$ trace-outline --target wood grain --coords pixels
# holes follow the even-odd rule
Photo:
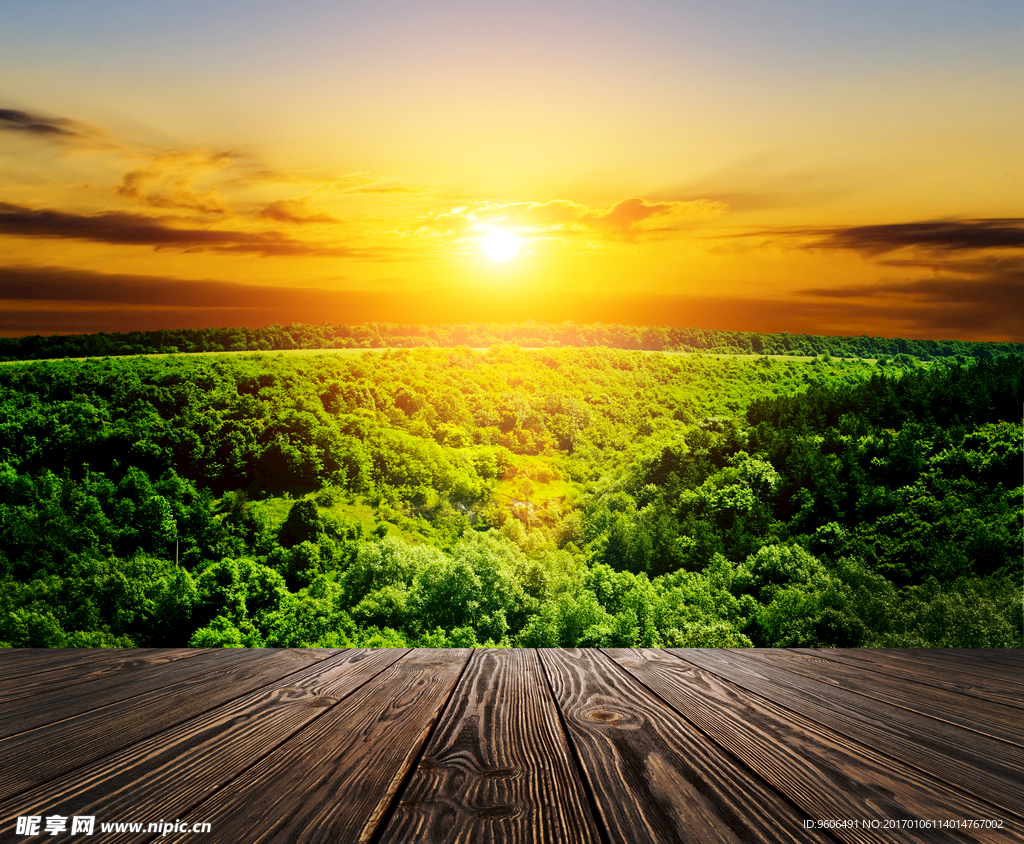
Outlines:
[[[175,819],[229,783],[339,701],[347,697],[402,656],[406,650],[359,650],[335,653],[300,670],[122,750],[85,765],[0,803],[0,829],[20,814],[91,814],[105,820]],[[133,836],[104,836],[103,841],[131,840]]]
[[[892,679],[840,665],[831,660],[789,651],[763,652],[758,657],[785,669],[843,689],[905,708],[922,715],[951,723],[976,732],[1024,747],[1024,722],[1018,710],[995,703],[987,703],[983,706],[964,696],[913,681],[896,682]]]
[[[18,815],[95,815],[98,821],[211,823],[207,844],[247,842],[567,842],[574,844],[747,842],[845,844],[953,841],[1024,844],[1024,746],[989,734],[993,725],[1007,732],[1020,725],[1021,708],[1013,698],[1024,661],[1017,652],[672,650],[662,651],[357,650],[246,651],[0,652],[0,695],[8,694],[0,718],[10,734],[0,742],[0,830],[11,831]],[[854,820],[890,813],[1003,821],[1003,830],[871,830],[829,832],[803,826],[813,814],[824,820],[855,812]],[[165,841],[159,833],[107,833],[95,831],[110,843]],[[165,840],[194,843],[197,836],[178,834]]]
[[[408,654],[324,714],[195,809],[180,816],[189,822],[211,822],[219,840],[255,844],[259,842],[300,841],[310,844],[369,842],[413,765],[470,656],[470,650],[417,650]],[[194,836],[172,834],[160,840],[168,842],[188,841],[194,844]]]
[[[110,650],[99,652],[99,656],[56,665],[20,676],[0,678],[0,704],[7,704],[14,700],[48,693],[59,687],[62,697],[70,687],[113,676],[122,677],[131,672],[154,668],[185,658],[198,656],[201,652],[197,649],[160,649]],[[0,655],[0,665],[4,661]]]
[[[555,706],[534,650],[475,650],[468,667],[384,833],[382,841],[422,841],[473,844],[480,842],[549,842],[553,844],[597,844],[600,839]]]
[[[59,678],[47,693],[7,703],[0,711],[0,739],[84,713],[88,713],[151,691],[172,687],[181,682],[212,673],[224,667],[259,662],[258,652],[241,649],[226,649],[205,652],[188,659],[176,660],[159,672],[135,674],[128,683],[121,676],[111,676],[80,686],[61,687]]]
[[[0,750],[0,800],[34,785],[129,746],[161,731],[226,703],[252,690],[261,688],[323,659],[326,655],[283,650],[263,653],[250,652],[248,660],[233,659],[227,650],[181,660],[182,667],[193,666],[201,660],[208,670],[198,674],[181,676],[172,673],[176,665],[166,666],[163,671],[178,678],[176,682],[142,694],[132,694],[132,689],[141,684],[134,674],[125,678],[124,689],[109,688],[107,681],[102,681],[114,702],[105,706],[55,721],[53,701],[44,714],[43,726],[7,737]],[[45,746],[60,750],[46,753],[31,752],[45,741]]]
[[[952,671],[957,675],[969,676],[973,682],[986,683],[994,690],[1014,689],[1018,694],[1024,695],[1024,649],[1007,650],[1000,652],[999,663],[984,655],[988,652],[978,649],[960,650],[927,649],[891,650],[884,651],[890,658],[925,666],[932,672]]]
[[[70,667],[76,670],[83,668],[88,664],[118,658],[120,652],[113,649],[31,649],[5,648],[0,650],[0,682],[5,682],[13,678],[35,675],[55,669]]]
[[[609,841],[636,844],[673,844],[677,842],[773,842],[822,841],[820,833],[807,832],[801,824],[805,817],[749,771],[700,734],[599,651],[558,649],[539,652],[555,697],[559,705]]]
[[[1024,710],[1024,688],[1017,690],[1015,684],[1010,684],[1012,691],[1008,691],[1005,682],[1000,691],[993,691],[989,684],[972,682],[971,675],[950,671],[938,672],[933,668],[920,664],[892,658],[884,651],[864,649],[829,649],[811,650],[797,649],[799,653],[814,654],[859,670],[868,670],[894,678],[922,683],[982,701],[986,701]]]
[[[834,731],[903,761],[916,768],[983,798],[1001,811],[1024,820],[1024,791],[1018,786],[1024,779],[1024,756],[1017,747],[975,734],[945,722],[924,718],[912,712],[779,669],[760,658],[761,651],[678,649],[669,652],[691,663],[712,672],[751,693],[772,701]]]
[[[930,776],[764,699],[760,699],[708,671],[683,662],[668,653],[651,650],[613,650],[609,655],[711,740],[745,764],[811,818],[897,818],[925,820],[983,817],[991,811],[990,807]],[[951,831],[929,828],[900,830],[900,841],[923,842],[981,841],[970,831]],[[892,829],[839,828],[834,833],[840,840],[858,844],[888,844],[892,837]]]

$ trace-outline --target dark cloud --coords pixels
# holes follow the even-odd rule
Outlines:
[[[933,277],[912,279],[885,279],[870,284],[825,288],[809,288],[797,292],[798,296],[820,300],[832,300],[831,308],[866,315],[877,313],[891,314],[916,326],[935,331],[959,331],[961,336],[972,336],[980,332],[989,332],[993,339],[1004,339],[1018,342],[1024,338],[1024,258],[982,258],[973,260],[949,261],[942,264],[917,260],[886,261],[887,266],[933,269]]]
[[[167,219],[122,212],[105,212],[89,215],[82,215],[47,209],[33,209],[0,201],[0,234],[21,236],[86,240],[110,244],[151,246],[157,249],[170,248],[192,251],[209,250],[226,253],[248,253],[271,256],[320,255],[326,256],[374,258],[375,254],[354,249],[300,241],[275,232],[251,232],[216,229],[178,228],[168,225]]]
[[[900,298],[908,300],[924,300],[949,304],[990,303],[997,307],[1013,307],[1024,314],[1024,262],[1007,262],[990,267],[986,276],[970,280],[960,277],[937,276],[932,278],[908,280],[886,280],[864,285],[854,285],[830,288],[811,288],[798,291],[798,295],[825,298],[847,299],[854,298]],[[970,272],[961,267],[959,272],[972,275],[982,272],[980,267]]]
[[[938,278],[935,283],[946,285],[938,295],[923,287],[911,295],[897,283],[878,285],[877,294],[861,300],[832,291],[808,291],[793,300],[633,293],[621,294],[595,292],[584,298],[566,297],[558,290],[517,291],[412,289],[402,284],[375,285],[372,289],[341,290],[189,280],[133,275],[115,275],[60,268],[0,267],[0,333],[11,335],[38,333],[78,333],[214,326],[256,326],[297,321],[318,324],[325,321],[350,324],[376,321],[424,323],[540,320],[690,326],[750,331],[972,340],[1024,341],[1024,309],[1007,306],[1009,290],[959,280],[960,287]]]
[[[0,132],[6,131],[34,137],[43,140],[89,146],[96,148],[110,148],[116,146],[105,130],[77,121],[64,118],[50,118],[16,109],[0,109]]]
[[[825,335],[899,337],[919,339],[954,339],[1024,343],[1024,309],[1007,306],[1006,299],[989,299],[981,292],[975,298],[961,294],[959,302],[898,297],[853,301],[839,297],[832,299],[809,297],[793,300],[702,297],[632,297],[624,299],[615,308],[603,307],[589,315],[588,319],[638,324],[699,325],[703,327],[771,333],[782,331]],[[572,317],[582,323],[584,316]]]
[[[398,296],[390,289],[338,290],[234,283],[216,280],[187,280],[143,275],[107,274],[64,268],[32,267],[0,267],[0,334],[9,336],[40,333],[90,333],[101,331],[155,330],[162,328],[195,328],[211,326],[256,326],[297,321],[315,324],[324,322],[347,323],[392,320],[414,322],[424,301],[437,299],[437,292]]]
[[[811,228],[787,229],[775,233],[819,238],[808,244],[806,248],[849,249],[874,255],[883,254],[904,248],[917,248],[934,251],[949,252],[984,249],[1024,248],[1024,218],[993,218],[989,219],[955,221],[932,221],[819,229]]]
[[[289,298],[305,292],[211,280],[207,281],[178,280],[154,276],[109,274],[61,268],[1,267],[0,272],[0,298],[10,301],[97,303],[108,305],[123,305],[153,307],[237,307],[251,303],[256,295],[268,306],[280,305]]]
[[[0,109],[0,130],[6,130],[31,134],[40,136],[60,138],[75,138],[82,137],[83,133],[74,129],[77,125],[73,121],[57,118],[46,118],[19,110],[9,109]]]

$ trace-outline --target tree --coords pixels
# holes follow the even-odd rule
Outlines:
[[[319,512],[316,503],[309,499],[300,499],[292,505],[279,533],[279,543],[286,548],[291,548],[303,542],[316,542],[320,526]]]

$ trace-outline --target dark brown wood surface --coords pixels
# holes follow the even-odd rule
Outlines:
[[[390,842],[614,844],[734,842],[930,842],[1024,842],[1024,651],[606,650],[379,650],[197,651],[167,649],[130,651],[0,651],[0,842],[64,840],[75,815],[96,817],[96,842]],[[16,835],[18,817],[41,817],[38,835]],[[51,837],[44,819],[68,817],[68,830]],[[139,832],[103,830],[108,823],[139,823]],[[179,832],[148,831],[156,823],[179,823]],[[210,824],[210,833],[184,831],[194,823]]]
[[[468,844],[485,841],[548,842],[563,844],[599,844],[600,839],[584,789],[576,773],[557,709],[544,680],[535,650],[484,650],[476,651],[384,833],[384,840],[464,842]]]
[[[760,696],[869,747],[878,749],[916,768],[982,797],[1005,811],[1024,817],[1024,791],[1018,786],[1024,779],[1024,756],[1018,747],[975,734],[942,721],[922,718],[915,713],[776,668],[763,659],[749,659],[743,651],[681,650],[672,651],[687,661],[706,669],[750,693]]]
[[[1024,648],[1012,651],[1012,656],[1002,658],[996,663],[981,650],[937,650],[933,654],[929,648],[928,649],[896,650],[891,652],[892,658],[913,664],[927,666],[930,671],[941,675],[949,672],[968,678],[973,682],[981,682],[996,690],[1004,689],[1008,686],[1017,689],[1020,694],[1024,693]],[[888,656],[890,651],[884,651]]]
[[[188,656],[199,656],[202,652],[196,649],[130,650],[125,651],[109,649],[92,651],[70,651],[65,659],[34,671],[28,670],[19,676],[0,676],[0,706],[22,698],[44,695],[52,691],[55,684],[59,686],[61,699],[66,699],[70,687],[110,676],[122,676],[126,673],[172,662]],[[75,673],[70,675],[67,670],[72,665]],[[30,665],[25,663],[22,670],[30,669]]]
[[[897,682],[874,673],[844,666],[825,658],[789,650],[763,654],[762,658],[779,667],[858,694],[895,705],[927,717],[943,720],[982,734],[1024,746],[1021,727],[1022,720],[1020,710],[995,703],[980,705],[972,698],[922,683],[908,680]]]
[[[862,651],[846,649],[833,651],[821,650],[817,652],[825,658],[900,679],[931,685],[973,698],[1013,707],[1024,710],[1024,687],[1008,678],[996,690],[984,681],[978,682],[970,675],[959,672],[944,672],[940,674],[925,666],[889,656],[885,651],[869,650]],[[1024,674],[1024,665],[1021,670]]]
[[[759,775],[809,817],[820,818],[832,813],[850,819],[866,808],[879,817],[958,818],[985,814],[989,807],[934,778],[766,700],[754,698],[716,675],[659,650],[611,651],[611,657],[717,744],[744,760]],[[931,829],[913,829],[902,832],[901,839],[914,842],[978,840]],[[888,842],[890,830],[838,829],[835,835],[849,842]]]
[[[154,678],[129,675],[121,680],[120,694],[106,679],[89,685],[103,686],[102,695],[80,695],[78,691],[88,686],[73,686],[69,717],[61,717],[58,695],[54,691],[46,696],[46,707],[36,711],[30,722],[35,726],[43,717],[60,718],[44,727],[38,726],[4,738],[3,752],[20,760],[18,765],[0,765],[0,799],[16,793],[27,784],[48,779],[131,745],[196,715],[226,703],[248,691],[261,688],[313,662],[319,662],[325,656],[298,650],[284,650],[263,654],[248,652],[249,658],[240,663],[225,651],[204,654],[201,658],[180,660],[182,665],[205,669],[202,673],[184,672],[177,683],[146,691],[154,682]],[[79,711],[83,699],[111,700],[107,705],[88,711]],[[42,741],[61,752],[37,753]],[[136,686],[144,693],[135,695],[128,692]],[[165,668],[170,673],[177,664]]]

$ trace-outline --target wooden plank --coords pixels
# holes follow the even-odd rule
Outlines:
[[[208,651],[191,658],[176,661],[153,673],[144,672],[121,676],[110,676],[82,686],[52,689],[46,693],[6,704],[0,714],[0,738],[13,735],[77,715],[105,707],[145,693],[164,688],[216,671],[223,667],[239,665],[257,660],[258,652],[242,649],[225,649]]]
[[[337,653],[167,730],[89,764],[76,765],[60,777],[38,785],[0,803],[0,828],[6,829],[18,815],[94,815],[98,822],[174,820],[190,807],[201,802],[278,747],[301,729],[399,659],[406,650],[358,650]]]
[[[824,683],[905,708],[925,716],[949,722],[973,731],[1024,747],[1024,719],[1021,719],[1019,710],[994,703],[978,706],[976,702],[959,695],[912,681],[898,681],[868,672],[847,668],[827,659],[807,656],[791,651],[761,652],[757,657],[790,671],[810,677]]]
[[[34,675],[44,671],[57,670],[70,666],[83,666],[91,662],[100,662],[117,657],[119,651],[114,649],[57,649],[5,648],[0,650],[0,683],[15,678]]]
[[[4,741],[0,755],[0,800],[37,783],[98,759],[225,703],[324,659],[325,655],[290,650],[250,652],[250,658],[243,661],[214,660],[205,673],[180,678],[176,683],[139,695],[118,698],[111,704],[10,736]],[[38,752],[45,747],[60,747],[60,753]],[[176,666],[169,665],[162,669],[169,674]],[[183,661],[190,664],[199,660],[190,659]]]
[[[1009,665],[1002,663],[994,664],[984,657],[985,651],[979,650],[953,651],[941,649],[890,650],[884,652],[891,658],[919,665],[925,665],[933,670],[952,671],[959,675],[969,675],[974,683],[987,683],[991,689],[1014,689],[1015,693],[1024,694],[1024,664],[1019,664],[1019,659],[1024,657],[1024,651],[1012,651],[1013,654],[1022,654],[1018,660],[1011,659]]]
[[[553,844],[594,844],[601,841],[551,695],[534,650],[476,650],[415,771],[381,839],[386,842],[429,841],[472,844],[479,842],[549,842]]]
[[[805,650],[796,648],[799,653],[817,654],[826,659],[858,669],[872,671],[899,679],[922,683],[976,699],[980,702],[987,701],[1024,710],[1024,694],[1002,693],[993,691],[986,685],[979,685],[971,682],[968,676],[948,671],[940,671],[933,667],[890,658],[885,651],[876,650],[838,649]]]
[[[414,764],[470,656],[469,649],[449,650],[421,649],[408,654],[269,754],[203,803],[178,816],[187,823],[210,822],[218,840],[254,844],[261,842],[301,841],[305,844],[369,842]],[[170,834],[161,842],[194,842],[194,836]]]
[[[821,833],[804,830],[803,816],[756,776],[694,730],[689,724],[600,652],[589,650],[540,650],[540,656],[597,809],[608,841],[635,844],[670,844],[674,842],[822,842]]]
[[[666,652],[651,650],[612,650],[607,652],[614,660],[715,743],[739,759],[805,813],[805,818],[861,819],[867,811],[872,818],[895,818],[930,821],[988,817],[991,807],[911,767],[748,692],[710,672],[686,663]],[[947,832],[929,828],[899,830],[900,841],[981,841],[970,831]],[[855,844],[891,843],[892,829],[835,828],[837,838]]]
[[[148,649],[114,650],[104,652],[103,658],[86,659],[14,678],[3,679],[0,689],[0,703],[6,704],[15,700],[47,693],[57,688],[63,691],[71,687],[112,676],[122,676],[134,671],[149,669],[179,660],[197,656],[201,652],[197,649],[169,649]]]
[[[1024,779],[1024,755],[1016,746],[970,732],[947,723],[922,717],[908,710],[858,695],[775,667],[760,659],[758,651],[732,650],[672,649],[672,653],[745,689],[870,747],[879,748],[929,774],[980,796],[1002,811],[1024,819],[1024,791],[1018,786]]]
[[[973,662],[990,662],[995,664],[1024,667],[1024,646],[1019,646],[1015,648],[964,648],[926,649],[933,652],[941,651],[947,655],[967,659]]]

